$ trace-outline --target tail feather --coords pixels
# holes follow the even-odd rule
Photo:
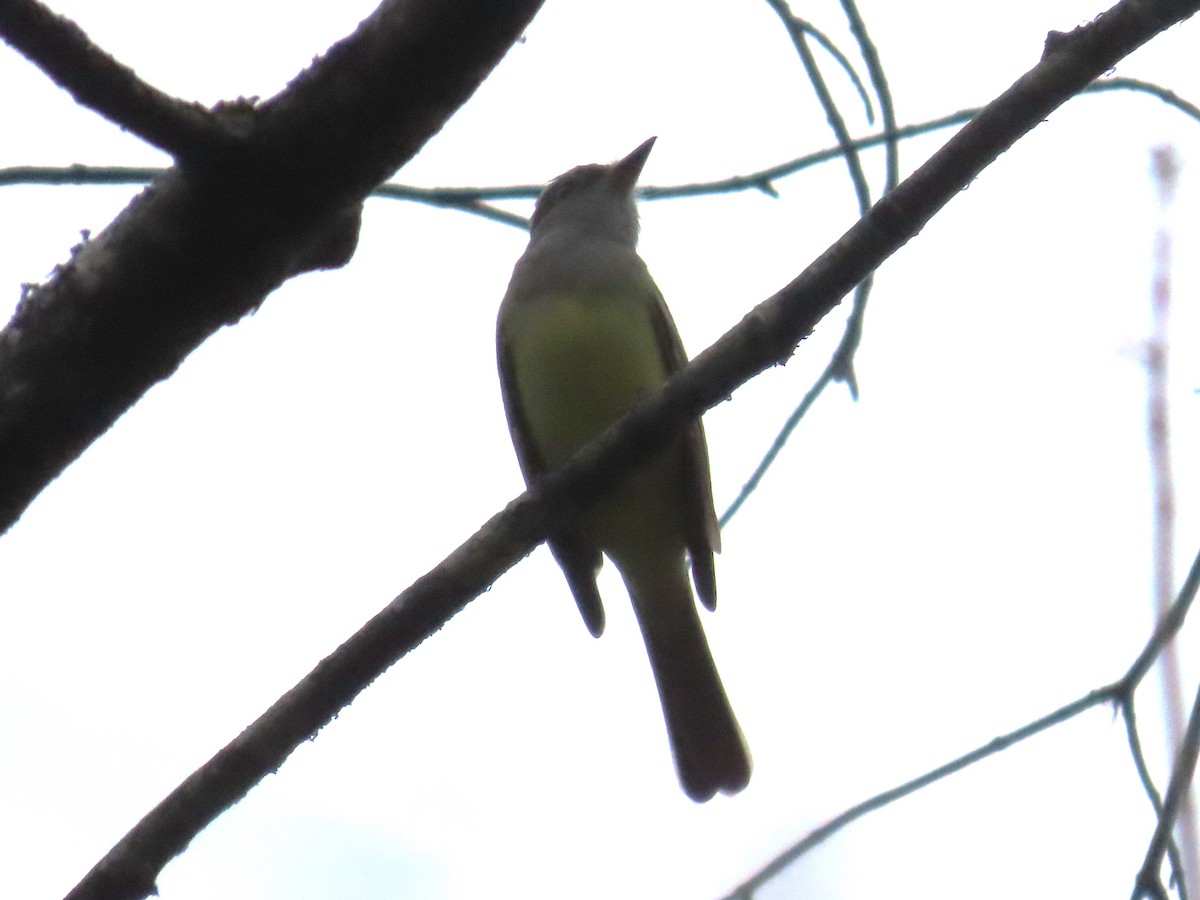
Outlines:
[[[677,772],[685,793],[696,802],[708,801],[717,793],[736,794],[749,784],[751,765],[747,747],[718,674],[698,614],[681,552],[675,566],[660,559],[652,566],[641,565],[636,572],[618,564],[630,593],[641,629],[661,701]]]

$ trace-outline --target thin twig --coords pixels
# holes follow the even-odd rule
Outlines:
[[[484,198],[536,197],[539,190],[536,186],[518,186],[501,189],[432,189],[386,184],[375,189],[370,196],[420,202],[433,206],[454,209],[525,230],[530,226],[528,218],[496,207],[486,202]],[[168,172],[166,168],[108,166],[95,167],[76,164],[64,167],[41,167],[25,166],[0,169],[0,187],[37,184],[55,186],[101,185],[136,185],[149,183]]]
[[[837,63],[851,81],[864,106],[864,116],[869,124],[874,124],[875,118],[874,106],[863,82],[850,60],[824,32],[819,29],[811,22],[793,17],[795,22],[804,32],[815,40]]]
[[[786,849],[727,896],[726,900],[751,897],[756,890],[801,856],[858,819],[1009,747],[1104,703],[1115,703],[1132,713],[1132,695],[1151,664],[1174,637],[1185,620],[1200,588],[1200,552],[1198,552],[1189,575],[1167,614],[1158,625],[1131,666],[1118,681],[1095,690],[1013,731],[992,740],[909,781],[874,796],[846,810]],[[1136,765],[1142,754],[1135,729],[1129,738]],[[1147,774],[1142,782],[1149,785],[1152,801],[1156,796]]]
[[[842,342],[832,355],[828,364],[786,419],[767,450],[734,499],[720,517],[719,524],[723,527],[731,520],[755,491],[786,445],[803,418],[824,390],[834,380],[842,364],[840,355],[846,351],[853,321],[848,323]],[[1151,94],[1200,122],[1200,108],[1159,85],[1128,78],[1111,78],[1091,83],[1081,94],[1123,90]],[[980,110],[968,109],[928,122],[897,129],[893,128],[871,137],[853,142],[860,148],[880,143],[893,144],[896,140],[969,121]],[[759,179],[777,179],[819,162],[825,162],[840,155],[840,148],[832,148],[794,160],[790,163],[746,177],[750,182]],[[890,97],[886,91],[880,90],[881,105],[886,125],[892,114]],[[889,179],[896,163],[889,154]],[[793,170],[784,172],[785,166],[798,166]],[[862,312],[856,307],[852,315]]]
[[[842,158],[843,147],[829,147],[749,174],[705,181],[663,186],[647,185],[638,189],[638,199],[648,201],[705,196],[751,190],[763,191],[763,186],[816,166]],[[166,172],[166,168],[94,166],[76,164],[64,167],[19,166],[0,169],[0,186],[39,184],[43,185],[136,184],[148,183]],[[375,190],[372,195],[474,212],[472,203],[501,200],[534,200],[545,187],[539,184],[471,187],[425,187],[388,183]],[[856,151],[927,134],[966,123],[981,110],[977,106],[923,122],[897,127],[852,140],[850,144]],[[1111,78],[1093,82],[1080,95],[1120,91],[1140,92],[1153,96],[1200,122],[1200,107],[1159,85],[1130,78]],[[513,219],[497,218],[507,224],[527,229],[527,218],[513,215]]]
[[[786,0],[766,0],[788,30],[811,85],[825,113],[847,167],[855,192],[861,214],[865,213],[873,200],[859,154],[844,118],[831,93],[807,41],[810,26],[793,14]],[[863,319],[874,276],[873,271],[856,286],[852,306],[840,341],[827,368],[832,379],[820,379],[822,387],[831,380],[842,381],[847,385],[853,398],[858,399],[857,381],[853,365],[854,355],[861,341]],[[729,513],[722,520],[728,521]]]
[[[20,185],[72,186],[93,185],[146,185],[167,172],[167,168],[153,167],[93,166],[77,164],[67,166],[58,167],[18,166],[0,169],[0,187]]]
[[[753,493],[788,441],[799,423],[825,389],[851,367],[851,359],[861,339],[863,318],[866,305],[868,281],[861,285],[840,340],[825,368],[792,411],[736,497],[718,520],[723,529]],[[873,42],[853,0],[843,0],[843,7],[860,49],[879,100],[884,126],[886,166],[885,193],[894,188],[899,179],[898,150],[900,132],[895,123],[894,107],[889,86]],[[942,119],[937,127],[944,127],[952,122]],[[861,141],[851,141],[856,148],[863,146]],[[852,393],[856,396],[856,384],[851,380]]]
[[[1200,748],[1200,690],[1197,691],[1184,737],[1168,786],[1162,809],[1142,866],[1137,875],[1132,895],[1132,900],[1148,896],[1165,898],[1166,892],[1161,883],[1160,873],[1163,857],[1170,843],[1170,836],[1177,817],[1190,789]]]
[[[385,184],[373,191],[372,196],[393,199],[413,200],[434,206],[462,211],[527,231],[530,223],[528,218],[497,207],[486,202],[483,195],[472,197],[436,189],[411,188],[399,185]],[[520,191],[519,196],[527,196],[536,197],[539,189],[514,188],[505,196],[515,196],[511,191]],[[524,194],[526,190],[532,191],[529,195]]]
[[[853,822],[917,791],[1099,705],[1113,701],[1120,691],[1120,682],[1094,691],[1015,730],[1003,735],[911,780],[880,793],[846,810],[805,836],[736,888],[726,899],[748,897],[798,858]]]
[[[885,134],[894,134],[897,128],[891,89],[876,46],[869,34],[865,23],[854,0],[842,0],[842,6],[852,33],[856,40],[880,105],[883,130]],[[898,139],[894,136],[886,141],[886,173],[885,192],[892,189],[899,181]]]
[[[1134,695],[1130,694],[1117,701],[1126,727],[1127,740],[1138,777],[1151,803],[1156,819],[1161,817],[1163,812],[1162,800],[1150,774],[1141,745],[1136,719]],[[1175,886],[1178,894],[1178,900],[1188,900],[1187,886],[1188,880],[1182,876],[1185,871],[1179,847],[1172,835],[1168,841],[1166,850],[1174,875]]]
[[[1122,680],[1130,685],[1130,690],[1135,689],[1151,667],[1163,647],[1175,637],[1182,625],[1192,602],[1200,589],[1200,555],[1194,561],[1175,600],[1156,625],[1154,635],[1131,665]]]

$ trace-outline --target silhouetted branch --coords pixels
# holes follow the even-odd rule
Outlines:
[[[766,0],[788,30],[810,83],[825,113],[847,167],[861,213],[865,213],[873,200],[861,159],[848,127],[825,81],[807,40],[814,29],[793,14],[786,0]],[[828,366],[829,378],[821,381],[826,384],[831,380],[845,382],[853,398],[857,399],[857,383],[853,365],[854,355],[861,340],[863,317],[867,300],[873,284],[873,273],[869,273],[856,287],[852,308],[838,346]]]
[[[810,21],[800,19],[785,12],[797,29],[810,37],[834,59],[850,80],[863,104],[865,117],[869,124],[874,124],[875,118],[874,106],[863,82],[850,60],[824,32],[819,29]],[[772,0],[767,1],[778,11],[784,9],[783,5],[777,3]]]
[[[750,174],[666,187],[646,186],[639,193],[640,198],[652,200],[759,189],[784,177],[843,156],[843,148],[839,146],[823,149]],[[1079,94],[1103,93],[1113,91],[1126,91],[1149,94],[1200,122],[1200,107],[1162,86],[1132,78],[1112,77],[1094,81],[1081,90]],[[957,111],[935,119],[851,140],[849,145],[859,151],[895,140],[901,140],[964,124],[981,112],[980,106]]]
[[[94,185],[145,185],[166,174],[170,170],[159,167],[90,166],[78,164],[61,167],[19,166],[0,169],[0,187],[15,185],[77,186]]]
[[[719,520],[720,527],[724,528],[755,490],[786,444],[799,423],[827,386],[838,380],[846,381],[854,400],[859,394],[853,367],[853,358],[861,341],[866,304],[874,278],[870,276],[857,286],[853,305],[844,327],[842,337],[821,374],[792,411],[751,475]],[[875,48],[853,0],[843,0],[842,4],[868,69],[872,84],[878,96],[883,117],[886,173],[885,193],[895,187],[898,181],[898,135],[890,90]],[[858,155],[860,141],[852,140],[843,131],[839,131],[839,154],[845,156],[861,203],[870,196]],[[802,49],[801,54],[806,66],[810,65],[811,55]],[[777,10],[787,8],[769,0]],[[838,119],[831,118],[836,130]]]
[[[81,105],[93,110],[128,131],[173,156],[206,150],[228,143],[233,137],[212,113],[198,104],[185,102],[170,96],[141,80],[132,69],[118,62],[92,42],[74,22],[53,12],[35,0],[7,0],[0,4],[0,37],[40,68]]]
[[[803,418],[827,386],[834,381],[841,366],[840,354],[853,351],[857,343],[855,330],[859,325],[852,314],[841,342],[832,355],[829,363],[785,421],[760,461],[735,498],[718,520],[723,528],[757,489],[766,473],[775,462]],[[1147,93],[1160,99],[1200,122],[1200,109],[1165,88],[1135,79],[1112,78],[1090,84],[1080,94],[1123,90]],[[925,123],[892,130],[854,142],[859,148],[909,137],[968,121],[978,113],[979,109],[968,109]],[[832,148],[799,159],[785,165],[803,168],[841,156],[841,150]],[[781,166],[752,177],[773,178],[783,177]],[[891,111],[890,98],[884,103],[885,94],[880,94],[886,124]],[[894,162],[889,156],[889,174]],[[861,308],[856,308],[854,312],[861,316]]]
[[[1165,812],[1146,770],[1136,729],[1133,725],[1133,695],[1149,668],[1178,633],[1200,589],[1200,553],[1198,553],[1183,587],[1134,662],[1118,681],[1095,690],[1013,731],[998,737],[918,777],[874,796],[841,813],[788,848],[734,890],[725,900],[748,900],[756,890],[804,854],[858,819],[1025,740],[1073,718],[1086,711],[1106,703],[1118,704],[1126,717],[1128,739],[1139,775],[1159,814],[1160,825]]]
[[[1183,742],[1178,751],[1178,756],[1173,769],[1160,815],[1142,866],[1136,877],[1132,900],[1148,896],[1164,899],[1167,895],[1160,877],[1163,856],[1170,844],[1172,830],[1191,785],[1200,748],[1200,691],[1198,691],[1192,708]]]
[[[753,897],[753,893],[806,853],[857,820],[974,764],[1097,706],[1114,700],[1117,690],[1116,684],[1092,692],[1060,708],[1013,731],[995,738],[983,745],[913,779],[876,795],[848,809],[806,835],[736,888],[725,900],[741,900]]]
[[[1127,740],[1139,780],[1151,803],[1156,819],[1162,818],[1163,810],[1162,798],[1154,784],[1141,746],[1140,737],[1137,726],[1134,696],[1131,694],[1119,701],[1122,717],[1126,727]],[[1176,841],[1171,836],[1168,840],[1166,851],[1171,864],[1179,900],[1188,900],[1187,885],[1189,880],[1184,877],[1185,869],[1180,850]]]
[[[414,202],[472,213],[526,230],[529,226],[527,218],[493,206],[491,202],[501,200],[534,200],[545,186],[539,184],[471,187],[423,187],[386,182],[371,192],[373,196]],[[843,147],[829,147],[749,174],[686,184],[658,186],[649,185],[638,188],[638,198],[647,201],[696,197],[756,190],[779,196],[767,188],[775,181],[841,158],[844,154]],[[165,168],[75,165],[61,167],[21,166],[0,169],[0,187],[19,185],[77,186],[90,185],[146,184],[168,172]],[[856,151],[899,141],[963,124],[979,113],[980,107],[961,110],[929,121],[896,127],[849,141]],[[1165,87],[1131,78],[1109,78],[1089,84],[1080,94],[1132,91],[1153,96],[1200,122],[1200,108]]]
[[[227,152],[191,154],[148,187],[106,230],[84,243],[48,283],[25,295],[0,338],[0,533],[13,523],[35,496],[153,384],[169,376],[189,353],[216,330],[255,309],[270,291],[299,271],[343,264],[355,246],[357,206],[375,187],[412,156],[468,97],[520,34],[540,2],[528,0],[500,4],[471,0],[450,4],[428,0],[386,0],[374,14],[275,97],[254,108],[232,105],[224,115],[237,122],[243,137]]]
[[[847,18],[850,29],[856,40],[870,79],[879,101],[884,133],[893,134],[896,129],[895,111],[890,86],[880,59],[876,45],[869,35],[866,25],[854,0],[842,0],[842,6]],[[897,138],[893,136],[886,141],[886,175],[885,192],[895,186],[899,181],[898,148]]]
[[[734,328],[571,461],[508,505],[441,563],[407,589],[143,819],[70,895],[73,900],[141,897],[153,889],[157,871],[213,818],[272,770],[382,672],[437,629],[545,538],[571,511],[601,495],[617,476],[662,446],[706,409],[726,399],[740,384],[793,354],[795,347],[840,300],[919,230],[986,166],[1069,97],[1132,50],[1200,6],[1200,1],[1145,0],[1117,5],[1062,48],[1051,53],[969,123],[917,171],[888,194],[792,283],[754,309]]]

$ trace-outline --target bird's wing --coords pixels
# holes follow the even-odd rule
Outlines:
[[[690,555],[697,594],[708,609],[713,610],[716,604],[716,584],[713,554],[720,551],[720,533],[713,500],[708,451],[702,423],[698,420],[685,429],[682,445],[683,485],[687,507],[685,541]],[[672,374],[685,366],[688,361],[678,330],[660,291],[655,286],[653,290],[653,321],[661,351],[667,364],[667,371]]]
[[[595,576],[603,563],[600,551],[583,539],[574,523],[569,520],[546,541],[553,556],[563,571],[585,625],[593,637],[599,637],[605,628],[605,615]],[[504,407],[518,461],[526,483],[531,485],[548,470],[529,437],[529,429],[521,405],[513,368],[511,350],[504,338],[502,330],[497,331],[498,366]]]

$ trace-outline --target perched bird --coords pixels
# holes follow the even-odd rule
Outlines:
[[[636,250],[639,229],[633,189],[655,140],[651,138],[617,163],[576,167],[552,181],[536,202],[528,247],[517,263],[499,311],[497,332],[500,379],[509,428],[526,482],[560,466],[630,408],[641,394],[658,386],[687,362],[681,339],[660,292]],[[599,637],[606,621],[595,578],[605,553],[620,572],[630,595],[656,681],[679,779],[688,796],[700,803],[720,792],[733,795],[748,784],[751,766],[747,748],[711,656],[688,579],[688,558],[698,595],[708,609],[716,608],[714,556],[720,545],[702,424],[696,422],[667,447],[620,481],[611,493],[582,510],[548,540],[590,633]]]

